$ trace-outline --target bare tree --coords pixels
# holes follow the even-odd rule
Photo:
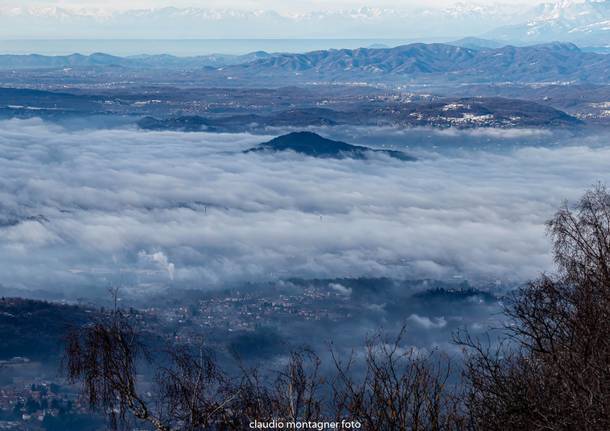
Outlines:
[[[604,186],[598,186],[586,193],[574,209],[565,204],[548,224],[549,234],[553,241],[555,259],[559,270],[556,276],[545,275],[521,289],[508,301],[505,312],[510,321],[506,329],[508,341],[494,349],[465,335],[458,340],[469,352],[466,373],[470,384],[467,404],[474,423],[480,429],[556,430],[561,429],[610,430],[610,196]]]
[[[355,364],[353,353],[344,364],[333,354],[335,365],[338,371],[338,377],[334,383],[334,394],[335,406],[338,416],[358,419],[367,430],[389,431],[424,430],[440,430],[463,429],[465,422],[460,410],[460,400],[452,394],[448,383],[451,372],[451,364],[447,357],[441,356],[438,352],[421,353],[412,348],[404,348],[402,342],[405,332],[404,326],[396,338],[390,339],[380,334],[368,340],[366,344],[364,376],[357,377],[360,373],[351,371]]]

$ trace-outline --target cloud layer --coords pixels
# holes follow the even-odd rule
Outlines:
[[[215,288],[229,283],[298,277],[347,277],[370,276],[451,278],[457,276],[473,280],[519,282],[551,268],[552,263],[543,223],[564,199],[575,199],[592,183],[609,180],[610,148],[596,146],[604,137],[589,138],[586,145],[555,146],[551,148],[522,146],[507,153],[471,151],[448,155],[437,154],[409,163],[384,158],[368,161],[342,160],[320,160],[289,154],[268,155],[240,153],[268,137],[245,135],[163,133],[128,130],[97,130],[72,132],[36,120],[0,122],[0,278],[3,286],[24,289],[66,289],[87,292],[118,282],[138,290],[172,286]],[[456,144],[469,137],[455,134]],[[522,132],[514,138],[529,139]]]

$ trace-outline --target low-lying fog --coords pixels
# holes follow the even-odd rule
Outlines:
[[[450,279],[458,276],[471,281],[518,283],[553,267],[544,225],[564,199],[576,200],[586,188],[599,181],[610,182],[610,134],[576,138],[544,131],[441,131],[333,130],[326,135],[352,143],[403,147],[420,158],[415,163],[380,157],[368,161],[316,159],[292,154],[244,154],[240,152],[269,139],[269,135],[150,132],[128,129],[71,131],[35,119],[0,121],[0,283],[7,289],[78,292],[82,297],[118,282],[138,290],[175,286],[211,289],[235,282],[290,278],[380,277]]]

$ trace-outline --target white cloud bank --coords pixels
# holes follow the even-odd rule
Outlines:
[[[0,283],[9,287],[33,289],[85,289],[106,285],[118,278],[130,286],[170,285],[209,288],[227,283],[294,277],[464,277],[474,280],[523,281],[553,266],[543,224],[565,198],[576,199],[591,183],[610,180],[610,147],[586,147],[524,148],[502,155],[479,151],[457,156],[439,156],[410,163],[391,160],[360,161],[344,160],[320,160],[292,155],[243,154],[239,151],[265,140],[263,136],[210,134],[154,133],[131,130],[66,131],[38,120],[0,122]]]

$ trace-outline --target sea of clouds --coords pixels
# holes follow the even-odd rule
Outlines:
[[[593,183],[610,181],[610,147],[603,146],[604,135],[563,146],[543,147],[522,145],[509,152],[469,151],[448,154],[431,152],[414,163],[379,157],[367,161],[316,159],[290,153],[276,154],[241,153],[246,149],[267,140],[269,136],[141,131],[128,129],[70,131],[36,119],[0,121],[0,283],[5,289],[75,291],[85,296],[116,282],[138,291],[174,286],[210,289],[241,282],[273,280],[294,277],[314,278],[361,277],[433,278],[438,279],[461,277],[473,281],[522,282],[552,268],[552,257],[544,225],[564,199],[575,200]],[[463,137],[458,132],[448,137],[458,142]],[[528,140],[527,132],[510,137]],[[439,319],[428,324],[442,325]]]

